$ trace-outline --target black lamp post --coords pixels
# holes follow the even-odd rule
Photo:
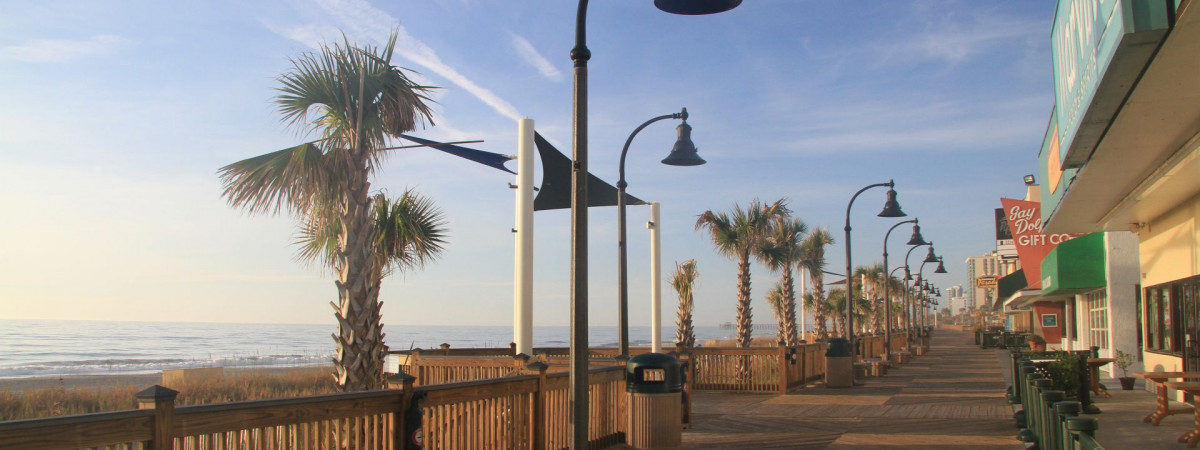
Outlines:
[[[625,177],[625,166],[626,156],[633,138],[643,129],[655,122],[667,119],[682,119],[683,121],[677,128],[677,140],[667,158],[662,160],[663,164],[678,166],[693,166],[705,164],[704,160],[698,156],[696,148],[690,138],[691,127],[687,123],[688,114],[686,108],[682,108],[681,112],[659,116],[651,119],[638,126],[629,136],[620,155],[619,170],[619,178],[616,186],[618,190],[617,202],[618,210],[618,235],[619,261],[618,265],[619,321],[618,325],[619,331],[618,341],[619,356],[625,357],[629,356],[628,343],[628,297],[626,223],[626,204],[625,193],[627,185]]]
[[[588,247],[587,236],[588,220],[587,107],[587,62],[592,54],[586,45],[586,15],[588,0],[578,0],[575,34],[575,45],[570,54],[573,64],[573,126],[572,135],[573,161],[571,205],[572,229],[571,258],[571,322],[569,383],[570,401],[569,427],[572,435],[570,449],[588,448],[588,313],[588,282],[587,269]],[[692,15],[710,14],[726,11],[739,5],[742,0],[655,0],[655,5],[661,10],[675,14]]]
[[[908,286],[908,282],[913,280],[908,260],[914,250],[920,246],[927,245],[932,249],[933,247],[933,241],[920,244],[914,244],[907,252],[905,258],[905,285],[906,289],[905,296],[906,333],[909,337],[910,343],[913,336],[913,321],[916,317],[915,306],[909,295]]]
[[[883,210],[876,216],[888,218],[902,217],[907,216],[901,209],[896,199],[896,192],[894,188],[894,181],[890,180],[888,182],[869,185],[861,189],[854,194],[847,206],[845,220],[844,234],[845,238],[846,266],[846,325],[845,329],[847,337],[853,347],[854,344],[853,307],[853,273],[851,253],[851,235],[850,214],[851,208],[856,198],[866,190],[877,187],[888,187],[887,198]]]
[[[916,245],[925,244],[926,242],[920,233],[919,220],[915,218],[911,220],[902,221],[895,224],[887,231],[883,244],[883,256],[884,272],[888,273],[889,268],[888,263],[888,254],[887,245],[890,234],[894,229],[903,224],[908,223],[913,223],[913,231],[912,235],[906,245]],[[890,272],[888,278],[884,280],[885,323],[885,358],[890,359],[892,349],[891,342],[892,319],[891,314],[891,302],[889,294],[890,280]]]

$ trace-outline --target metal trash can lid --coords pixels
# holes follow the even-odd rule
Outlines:
[[[671,355],[660,353],[646,353],[630,358],[626,366],[626,390],[630,393],[673,393],[682,392],[682,377],[681,366],[678,360]]]
[[[827,348],[826,357],[849,357],[853,355],[852,347],[850,341],[845,338],[831,338],[827,340]]]

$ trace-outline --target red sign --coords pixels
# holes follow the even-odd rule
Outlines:
[[[1062,242],[1081,235],[1068,233],[1046,234],[1041,233],[1041,224],[1040,203],[1014,199],[1000,198],[1015,243],[1018,256],[1028,284],[1028,289],[1041,289],[1041,278],[1040,273],[1042,261],[1050,251]]]

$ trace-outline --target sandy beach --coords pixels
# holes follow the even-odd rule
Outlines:
[[[151,387],[162,382],[162,377],[161,373],[137,374],[65,375],[0,379],[0,391],[20,392],[45,388],[61,387],[67,389],[81,389],[100,390],[123,386],[132,386],[139,389]],[[271,367],[229,368],[225,369],[227,376],[245,372],[253,372],[267,374],[279,374],[301,370],[313,370],[316,366],[306,366],[302,367]]]

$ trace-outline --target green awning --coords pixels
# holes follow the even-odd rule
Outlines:
[[[1065,241],[1052,250],[1042,261],[1042,296],[1077,294],[1104,287],[1106,283],[1105,270],[1105,242],[1104,233],[1096,232]]]
[[[997,299],[1007,299],[1020,290],[1025,289],[1028,285],[1023,268],[1001,278],[997,282]]]

